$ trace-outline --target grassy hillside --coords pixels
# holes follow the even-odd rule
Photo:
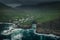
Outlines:
[[[44,22],[48,21],[53,20],[60,17],[60,9],[59,5],[55,4],[57,5],[53,4],[55,5],[48,5],[44,6],[46,5],[39,7],[32,7],[34,8],[30,7],[24,8],[26,7],[22,8],[16,9],[7,9],[9,8],[5,9],[3,10],[5,11],[2,11],[4,15],[0,17],[0,19],[2,20],[6,20],[15,18],[19,17],[17,18],[23,18],[21,17],[26,18],[28,14],[30,16],[28,17],[34,16],[34,18],[36,21],[42,23],[40,22]],[[3,16],[3,19],[1,19],[2,18]],[[0,15],[2,15],[1,13]]]
[[[40,33],[48,33],[55,34],[60,36],[60,18],[53,20],[40,24],[37,24],[37,32]]]
[[[16,10],[6,9],[4,10],[4,14],[7,16],[6,19],[9,18],[15,17],[13,18],[17,17],[20,18],[24,17],[24,18],[28,16],[26,15],[33,16],[35,17],[33,18],[37,20],[35,21],[42,22],[43,22],[51,20],[58,18],[59,18],[60,14],[60,10],[56,10],[51,8],[52,9],[46,9],[48,8],[43,9],[43,8],[40,9],[36,8],[38,9],[26,9]]]
[[[6,19],[3,17],[7,17],[6,16],[4,12],[4,9],[12,8],[0,2],[0,21]]]

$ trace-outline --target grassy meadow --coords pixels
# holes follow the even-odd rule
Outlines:
[[[26,18],[27,16],[28,15],[30,16],[28,17],[34,16],[34,19],[38,22],[44,22],[52,20],[60,17],[60,10],[56,9],[51,9],[53,8],[49,9],[45,8],[46,9],[40,8],[42,9],[38,8],[40,9],[36,8],[38,9],[4,9],[0,14],[1,15],[0,18],[0,20],[3,16],[3,19],[7,19],[5,20],[18,17],[19,18],[23,18],[21,17]]]

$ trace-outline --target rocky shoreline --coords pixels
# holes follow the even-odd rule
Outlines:
[[[60,19],[57,19],[47,22],[41,24],[37,24],[37,31],[38,33],[42,33],[53,34],[60,36]]]
[[[54,34],[60,36],[60,18],[58,19],[57,19],[50,21],[42,23],[37,23],[37,26],[36,31],[37,33],[50,34]],[[22,28],[27,29],[31,28],[31,25],[18,25],[18,28]]]

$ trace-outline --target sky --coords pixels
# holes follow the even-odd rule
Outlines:
[[[21,4],[28,5],[32,5],[45,2],[49,2],[56,1],[60,1],[60,0],[0,0],[0,2],[1,2],[9,6],[15,7],[20,5],[18,4],[23,5]]]
[[[7,3],[5,4],[16,3],[34,3],[45,2],[56,1],[60,1],[60,0],[0,0],[0,2]]]

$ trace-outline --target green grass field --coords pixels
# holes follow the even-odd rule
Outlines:
[[[4,9],[0,14],[1,15],[3,16],[0,16],[0,19],[3,20],[7,20],[12,18],[16,18],[16,17],[20,18],[24,17],[22,18],[26,18],[28,14],[31,18],[31,16],[34,16],[34,19],[38,22],[44,22],[48,21],[53,20],[60,17],[60,10],[56,9],[51,9],[53,8],[49,9],[51,8],[47,9],[49,8],[35,8],[37,9],[33,8],[35,9],[18,9],[20,10],[16,9],[15,10],[13,9]],[[2,15],[2,13],[3,13],[3,14]]]

